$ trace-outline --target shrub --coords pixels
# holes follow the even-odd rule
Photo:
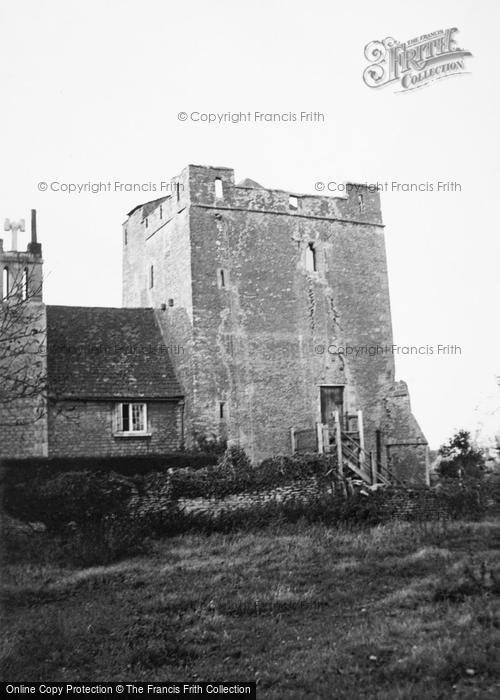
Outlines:
[[[226,450],[218,462],[218,466],[222,469],[231,470],[235,473],[243,475],[249,475],[252,471],[252,465],[244,449],[238,446],[229,446]]]
[[[452,478],[450,479],[443,479],[435,491],[449,516],[454,519],[479,519],[484,516],[488,506],[488,489],[486,485],[482,480],[470,479],[465,480],[458,483],[456,479]]]
[[[464,430],[460,430],[445,444],[439,448],[439,454],[441,458],[438,468],[439,476],[443,478],[468,479],[466,478],[479,479],[484,476],[485,468],[485,462],[483,452],[472,445],[470,433]]]
[[[358,525],[369,526],[377,525],[389,520],[391,516],[387,508],[387,495],[383,489],[373,492],[357,491],[338,501],[336,505],[337,510],[336,517],[338,522],[350,523]]]
[[[160,472],[153,472],[136,481],[137,489],[128,506],[132,518],[138,523],[151,535],[168,534],[176,531],[179,514],[177,504],[173,496],[172,482],[171,475]]]
[[[227,448],[227,440],[219,437],[214,434],[209,436],[202,434],[195,436],[196,446],[196,451],[205,455],[214,456],[218,458],[224,454]]]
[[[124,557],[138,554],[144,552],[147,547],[147,541],[145,529],[142,523],[122,512],[118,515],[108,515],[97,521],[87,522],[65,530],[61,548],[65,559],[78,566],[105,565]]]
[[[324,482],[340,484],[342,480],[337,471],[336,456],[332,455],[303,454],[290,456],[277,456],[268,458],[262,461],[256,471],[255,480],[258,485],[270,487],[297,481],[307,480],[314,476]]]
[[[52,529],[58,529],[72,522],[80,524],[100,521],[106,516],[124,513],[127,505],[135,489],[134,484],[124,476],[112,473],[85,472],[60,473],[48,479],[40,477],[32,482],[12,484],[8,485],[4,493],[6,511],[13,516],[29,522],[40,521]]]
[[[334,468],[333,457],[324,455],[305,455],[272,457],[263,461],[257,467],[252,467],[244,451],[236,447],[230,447],[216,466],[195,471],[188,469],[178,470],[171,474],[173,498],[221,498],[233,494],[268,489],[311,478],[313,476],[326,483],[341,481]]]
[[[98,521],[77,523],[73,522],[53,530],[43,531],[19,527],[17,521],[6,527],[4,519],[2,530],[2,560],[6,563],[52,564],[62,565],[73,564],[77,566],[105,565],[123,557],[137,554],[146,550],[149,543],[143,524],[128,516],[126,512],[119,515],[106,516]]]

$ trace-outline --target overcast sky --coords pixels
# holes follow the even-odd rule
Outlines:
[[[121,302],[121,225],[129,209],[158,195],[111,192],[71,194],[51,191],[51,183],[119,182],[142,183],[167,181],[189,163],[234,167],[237,180],[249,177],[268,187],[314,194],[316,181],[399,182],[416,183],[459,182],[461,192],[382,192],[395,341],[401,345],[460,345],[461,356],[401,356],[396,359],[398,377],[409,382],[414,411],[433,448],[462,426],[473,430],[487,398],[491,424],[500,365],[498,317],[500,238],[497,216],[499,177],[498,35],[500,4],[494,0],[394,2],[311,0],[307,2],[269,0],[233,1],[89,0],[3,0],[0,6],[1,27],[0,64],[2,99],[0,218],[29,218],[29,208],[37,208],[45,265],[45,301],[49,304],[119,306]],[[458,27],[457,44],[474,55],[466,60],[467,74],[441,80],[410,93],[396,93],[392,86],[370,90],[362,80],[365,44],[390,36],[402,41],[448,27]],[[325,122],[210,124],[178,120],[178,112],[323,112]],[[47,182],[50,190],[39,192],[38,182]]]

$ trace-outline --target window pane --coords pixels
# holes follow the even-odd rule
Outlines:
[[[9,296],[9,270],[6,266],[3,270],[3,299],[7,299]]]
[[[129,404],[122,404],[122,425],[121,429],[125,432],[129,431]]]
[[[22,300],[27,300],[28,296],[28,272],[26,268],[25,268],[23,272],[22,281]]]
[[[132,410],[132,431],[145,431],[144,420],[144,404],[131,404]]]

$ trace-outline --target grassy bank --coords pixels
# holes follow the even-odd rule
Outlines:
[[[48,538],[44,533],[31,536],[25,554],[22,545],[12,550],[3,567],[2,681],[203,680],[258,680],[259,698],[483,698],[500,696],[500,520],[480,523],[417,524],[397,523],[365,530],[337,530],[319,526],[292,525],[233,535],[185,535],[151,544],[148,553],[107,566],[82,569],[61,564],[47,541],[35,544],[38,555],[34,557],[33,538]]]

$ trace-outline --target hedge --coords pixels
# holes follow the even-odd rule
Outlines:
[[[216,453],[188,452],[179,452],[160,455],[99,457],[50,458],[7,459],[0,462],[0,482],[7,483],[29,481],[42,477],[48,478],[56,473],[89,471],[96,472],[115,472],[124,476],[145,475],[152,472],[164,472],[170,469],[179,469],[188,467],[195,470],[216,464],[218,457]]]
[[[118,516],[127,514],[127,506],[137,489],[128,477],[111,472],[78,471],[80,472],[61,472],[48,478],[38,478],[32,481],[9,483],[3,493],[5,510],[11,515],[25,521],[40,521],[51,529],[58,529],[72,522],[78,525],[97,522],[110,515]]]

